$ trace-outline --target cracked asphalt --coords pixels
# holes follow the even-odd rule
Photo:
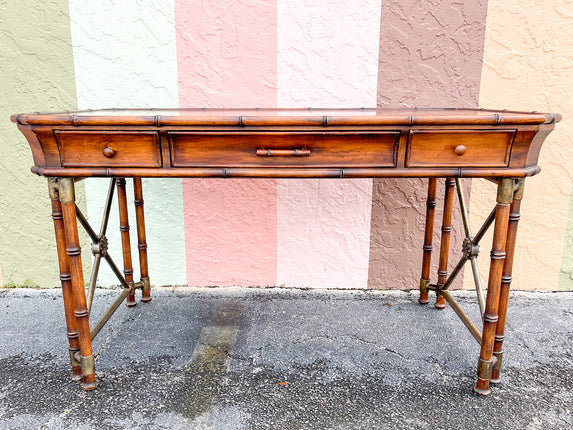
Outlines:
[[[417,304],[417,292],[259,289],[221,289],[159,288],[152,290],[152,303],[139,303],[133,310],[122,306],[94,341],[98,389],[87,393],[69,379],[66,331],[60,290],[0,289],[0,429],[482,429],[573,429],[573,293],[531,293],[515,292],[511,294],[504,354],[503,381],[487,399],[472,394],[480,347],[449,307],[444,311]],[[99,290],[94,303],[94,319],[113,301],[119,290]],[[480,320],[472,292],[453,292],[475,321]]]

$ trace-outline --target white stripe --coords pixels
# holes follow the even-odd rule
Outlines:
[[[376,106],[381,0],[365,0],[358,5],[351,0],[318,0],[312,1],[278,0],[278,107],[372,107]],[[349,288],[366,288],[368,276],[372,190],[372,180],[368,179],[337,180],[278,180],[278,285]]]
[[[78,105],[80,109],[104,107],[178,107],[174,4],[172,0],[97,0],[88,2],[80,0],[70,0],[69,5]],[[161,180],[143,180],[150,277],[153,285],[182,284],[186,283],[182,188],[181,179]],[[89,220],[98,225],[107,189],[107,180],[91,179],[86,181],[86,195]],[[116,204],[108,228],[111,254],[120,268],[122,264],[117,209]],[[138,274],[137,247],[132,185],[128,185],[128,191],[134,272]],[[118,283],[111,272],[103,262],[99,285],[112,285]]]

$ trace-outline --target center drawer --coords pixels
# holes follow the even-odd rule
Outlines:
[[[231,167],[235,166],[264,167],[272,166],[295,167],[311,165],[315,167],[340,167],[344,166],[367,167],[392,167],[396,166],[398,143],[401,131],[393,131],[375,132],[366,131],[362,132],[311,132],[290,133],[278,132],[220,132],[204,133],[198,132],[168,132],[171,151],[171,163],[173,167]]]

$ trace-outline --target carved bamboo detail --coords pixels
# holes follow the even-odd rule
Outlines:
[[[72,369],[71,379],[75,381],[81,381],[82,378],[80,362],[76,359],[75,354],[79,352],[79,342],[78,325],[77,320],[74,314],[74,306],[69,262],[66,250],[66,243],[62,210],[57,187],[57,179],[53,178],[48,178],[49,195],[51,200],[52,216],[54,226],[57,250],[60,277],[64,306],[68,340],[69,342],[69,352]]]
[[[445,185],[445,192],[444,207],[441,234],[441,240],[439,261],[437,286],[438,290],[444,285],[447,279],[448,271],[448,261],[450,242],[450,237],[452,229],[452,217],[454,197],[454,192],[455,180],[452,178],[446,178]],[[444,297],[437,291],[435,307],[438,309],[444,309],[446,306]]]
[[[74,182],[73,178],[60,178],[58,181],[58,188],[62,211],[64,225],[66,246],[66,253],[68,257],[70,271],[72,292],[74,307],[74,312],[78,325],[78,330],[80,354],[80,362],[82,378],[82,387],[87,390],[96,388],[94,358],[92,351],[91,339],[89,325],[89,314],[87,308],[83,275],[82,269],[81,250],[79,243],[78,231],[76,217],[76,212],[74,186]]]
[[[490,394],[489,383],[492,375],[494,339],[498,321],[498,314],[502,275],[506,254],[506,245],[510,207],[513,197],[513,179],[500,179],[498,187],[494,232],[492,246],[486,305],[483,322],[482,341],[478,369],[478,377],[474,390],[477,394],[485,396]]]
[[[424,304],[429,303],[427,286],[430,282],[431,257],[432,251],[433,231],[435,211],[436,201],[437,178],[429,178],[426,206],[426,211],[425,230],[423,250],[422,272],[420,282],[420,292],[419,303]]]
[[[134,178],[134,200],[136,216],[138,243],[141,281],[143,285],[142,290],[142,301],[147,302],[151,301],[150,290],[150,285],[148,269],[147,247],[145,226],[144,207],[142,184],[142,178]]]
[[[131,250],[128,216],[127,198],[126,191],[126,183],[125,178],[119,178],[117,181],[118,207],[119,211],[119,220],[121,236],[125,280],[132,290],[127,297],[126,304],[128,307],[132,307],[136,305],[135,299],[135,295],[133,291],[134,286]]]
[[[523,194],[524,179],[519,181],[519,187],[515,192],[513,201],[510,207],[506,246],[506,255],[503,267],[501,282],[498,313],[499,317],[496,328],[493,353],[497,360],[492,370],[491,383],[500,383],[500,370],[502,365],[503,347],[506,320],[510,287],[512,280],[512,269],[514,258],[515,249],[518,225],[520,217],[520,207]]]

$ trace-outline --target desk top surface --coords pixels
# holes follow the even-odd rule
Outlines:
[[[47,113],[35,113],[12,115],[11,120],[20,124],[41,125],[198,125],[277,125],[281,124],[296,125],[349,125],[362,123],[388,125],[429,125],[452,124],[497,125],[510,124],[537,124],[559,122],[562,116],[558,114],[501,110],[444,108],[440,109],[388,109],[366,108],[347,108],[329,109],[315,108],[293,109],[289,108],[281,109],[208,108],[130,109],[105,109],[70,111]]]

